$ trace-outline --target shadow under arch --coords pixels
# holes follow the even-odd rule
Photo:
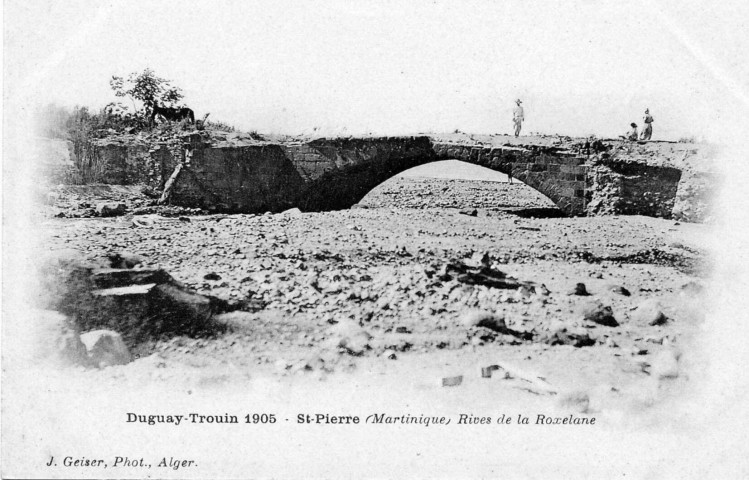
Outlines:
[[[508,176],[499,172],[458,160],[437,160],[404,171],[376,186],[358,204],[370,208],[385,208],[390,207],[420,209],[431,208],[454,209],[477,209],[522,215],[524,211],[544,211],[544,216],[566,216],[549,199],[516,178],[510,183]]]

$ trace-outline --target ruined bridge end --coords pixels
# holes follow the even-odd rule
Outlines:
[[[586,157],[553,147],[531,146],[514,147],[503,146],[466,145],[438,142],[433,144],[436,160],[455,159],[485,167],[506,174],[511,173],[513,177],[518,179],[550,199],[568,216],[586,215],[586,195],[590,186]]]

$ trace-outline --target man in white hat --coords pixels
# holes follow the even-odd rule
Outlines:
[[[513,121],[515,129],[515,137],[518,137],[521,129],[522,123],[524,119],[524,112],[521,106],[521,100],[517,98],[516,102],[516,106],[513,111]]]

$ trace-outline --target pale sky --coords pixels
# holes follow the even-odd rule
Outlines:
[[[521,97],[526,114],[524,133],[612,136],[625,133],[631,121],[641,125],[643,111],[648,106],[655,119],[654,139],[673,139],[693,135],[718,140],[733,118],[743,118],[749,108],[749,41],[746,31],[749,8],[744,0],[715,3],[672,1],[498,1],[448,2],[439,0],[399,2],[180,1],[166,2],[80,0],[63,2],[6,0],[5,5],[5,107],[22,102],[101,106],[115,99],[107,82],[112,75],[123,75],[149,67],[184,89],[185,101],[201,117],[204,113],[244,130],[280,133],[310,133],[314,127],[323,135],[437,132],[510,133],[514,100]]]

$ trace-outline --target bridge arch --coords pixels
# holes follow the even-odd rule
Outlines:
[[[320,140],[295,148],[289,148],[286,153],[306,180],[296,196],[295,204],[302,210],[327,210],[348,208],[357,203],[379,184],[411,168],[440,160],[455,159],[513,176],[550,199],[559,208],[568,215],[584,214],[584,198],[586,186],[586,172],[585,159],[567,152],[548,147],[530,149],[522,147],[491,147],[432,142],[428,137],[399,137],[387,139],[350,139]]]

